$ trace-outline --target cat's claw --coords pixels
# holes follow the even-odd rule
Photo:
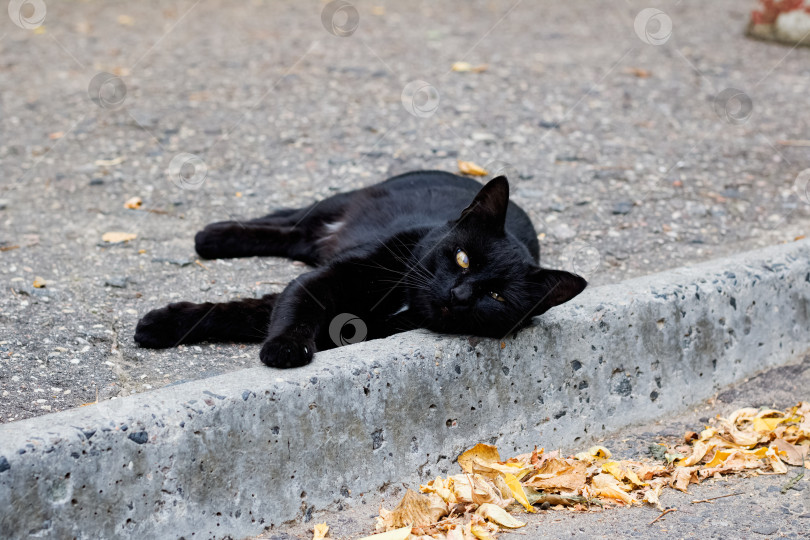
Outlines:
[[[266,341],[262,347],[260,357],[263,363],[270,367],[281,368],[283,369],[303,366],[311,362],[315,350],[314,343],[310,342],[303,342],[284,336],[280,336]]]

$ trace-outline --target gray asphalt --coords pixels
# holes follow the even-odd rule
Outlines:
[[[810,50],[747,40],[742,34],[750,5],[732,0],[662,4],[664,15],[637,33],[633,23],[647,3],[467,2],[377,4],[354,2],[359,25],[351,32],[354,12],[345,10],[323,24],[323,2],[229,4],[222,1],[84,3],[47,1],[44,25],[26,30],[0,12],[0,363],[0,422],[7,422],[258,364],[256,346],[206,345],[159,352],[139,350],[131,339],[138,316],[173,300],[222,300],[277,291],[303,267],[277,259],[195,262],[192,234],[210,221],[260,215],[280,206],[294,206],[417,168],[455,170],[457,158],[510,173],[514,199],[529,211],[541,236],[544,263],[585,272],[596,285],[796,238],[809,229],[810,213],[802,172],[810,166],[806,88]],[[112,230],[134,233],[138,238],[120,245],[105,245],[101,235]],[[198,155],[196,174],[188,178],[175,173],[185,154]],[[403,91],[424,80],[435,88],[403,103]],[[481,73],[450,71],[457,60],[489,67]],[[144,201],[141,209],[126,209],[123,204],[135,195]],[[673,22],[671,35],[662,34],[661,20]],[[741,89],[737,101],[728,99],[727,87]],[[103,71],[121,77],[100,84]],[[32,286],[39,276],[46,288]]]

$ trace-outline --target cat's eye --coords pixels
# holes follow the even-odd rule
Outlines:
[[[500,302],[505,302],[505,298],[496,292],[493,291],[489,293],[492,298]]]
[[[459,248],[456,253],[456,262],[461,268],[466,269],[470,266],[468,254]]]

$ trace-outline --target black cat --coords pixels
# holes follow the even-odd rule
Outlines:
[[[137,324],[135,339],[142,347],[161,348],[196,342],[264,342],[259,357],[268,366],[283,368],[301,366],[311,361],[314,352],[365,339],[374,339],[417,328],[426,328],[437,332],[502,338],[529,323],[532,317],[573,298],[586,287],[586,280],[569,272],[539,268],[539,243],[530,220],[523,210],[509,200],[509,186],[505,177],[497,177],[482,187],[477,181],[440,171],[420,171],[400,175],[376,185],[331,197],[304,208],[279,210],[267,216],[245,222],[229,221],[210,224],[195,236],[196,250],[204,259],[279,255],[318,267],[292,281],[282,293],[218,304],[175,303],[148,313]]]

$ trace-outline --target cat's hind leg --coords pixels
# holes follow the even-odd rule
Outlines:
[[[266,338],[271,314],[278,294],[269,294],[257,299],[246,299],[224,303],[208,303],[196,304],[188,302],[173,303],[163,308],[152,310],[138,321],[134,338],[141,347],[150,348],[169,348],[184,344],[203,342],[261,342]]]
[[[248,257],[255,256],[280,256],[302,261],[311,264],[317,264],[317,251],[306,227],[290,225],[278,225],[270,223],[254,222],[227,221],[210,224],[195,235],[195,249],[200,256],[207,259]]]

